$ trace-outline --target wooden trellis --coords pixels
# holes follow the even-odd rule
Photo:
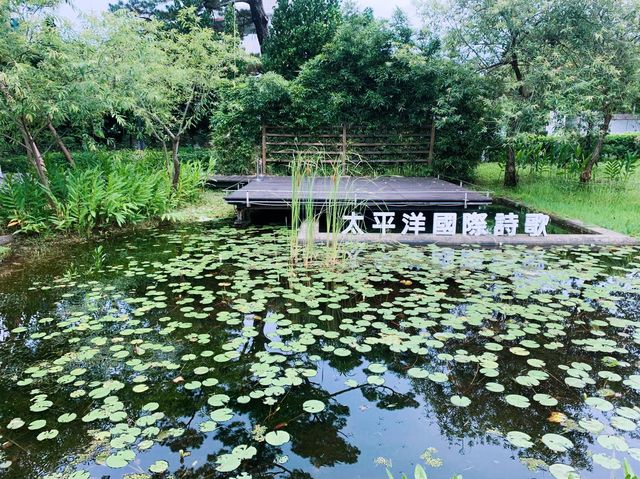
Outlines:
[[[267,170],[267,163],[284,164],[292,162],[299,155],[315,155],[322,162],[328,163],[352,161],[359,163],[384,164],[405,163],[425,163],[431,166],[433,159],[433,149],[435,138],[435,128],[431,124],[421,131],[387,132],[372,132],[359,128],[348,128],[345,124],[331,131],[313,132],[291,132],[263,125],[261,145],[261,169],[264,174]]]

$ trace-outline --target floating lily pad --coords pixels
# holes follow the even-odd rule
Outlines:
[[[573,443],[567,438],[557,434],[549,433],[542,436],[541,440],[548,448],[556,452],[565,452],[573,447]]]
[[[265,436],[265,441],[269,444],[275,446],[280,446],[290,441],[290,435],[286,431],[280,430],[278,431],[274,431],[268,432]]]
[[[322,411],[325,409],[325,405],[322,401],[316,400],[308,400],[303,403],[303,410],[310,413],[317,413]]]
[[[528,408],[530,405],[529,399],[527,397],[515,394],[512,394],[505,396],[505,400],[511,405],[520,408]]]
[[[161,473],[165,472],[168,468],[170,464],[166,461],[162,460],[159,460],[155,462],[149,467],[149,471],[153,473]]]
[[[450,398],[451,403],[455,406],[460,407],[467,407],[471,404],[471,400],[468,397],[464,396],[455,395]]]
[[[573,467],[567,465],[561,464],[554,464],[549,467],[549,471],[554,478],[559,479],[580,479],[580,477]]]
[[[517,447],[526,448],[533,446],[533,443],[531,442],[531,438],[528,434],[518,431],[511,431],[506,434],[507,440],[512,444]]]

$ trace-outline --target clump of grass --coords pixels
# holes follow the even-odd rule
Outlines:
[[[341,183],[344,177],[348,175],[348,163],[344,161],[338,161],[328,164],[319,156],[304,156],[298,155],[291,164],[292,190],[290,241],[290,258],[293,265],[301,261],[306,268],[313,262],[323,263],[325,267],[338,267],[347,253],[341,248],[340,235],[343,228],[343,217],[345,213],[357,207],[356,201],[346,201],[339,197]],[[314,183],[321,177],[328,177],[331,183],[328,197],[324,204],[320,205],[314,202],[313,193]],[[318,249],[314,237],[320,219],[324,215],[327,234],[327,243]],[[303,224],[307,240],[301,255],[298,238]]]
[[[0,246],[0,261],[1,261],[11,253],[11,249],[9,247],[5,246]]]
[[[229,218],[233,216],[234,212],[234,207],[224,201],[224,193],[220,191],[205,190],[200,194],[199,198],[192,203],[163,215],[163,219],[167,221],[182,223],[202,221],[206,221],[223,218]]]
[[[493,190],[496,195],[519,200],[538,210],[555,214],[565,217],[578,219],[587,223],[597,225],[634,236],[640,236],[640,170],[636,171],[628,181],[609,181],[595,182],[585,185],[579,183],[578,179],[562,177],[551,174],[537,173],[528,169],[521,170],[519,185],[514,188],[507,188],[502,185],[502,167],[496,163],[488,163],[478,166],[476,183],[480,188]]]

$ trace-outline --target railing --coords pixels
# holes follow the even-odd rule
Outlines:
[[[353,161],[374,164],[409,163],[421,163],[432,164],[435,129],[431,124],[422,131],[404,132],[368,132],[361,128],[349,128],[345,125],[332,131],[313,132],[290,132],[263,125],[262,130],[260,173],[267,173],[267,163],[284,164],[292,162],[297,155],[316,155],[321,163],[329,163]]]

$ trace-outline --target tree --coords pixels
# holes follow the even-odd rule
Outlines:
[[[544,58],[550,34],[558,36],[560,30],[549,32],[548,28],[554,16],[554,3],[546,0],[515,0],[506,2],[501,0],[451,0],[446,10],[439,10],[430,3],[423,4],[423,18],[435,30],[443,34],[454,56],[475,66],[477,70],[491,79],[496,88],[495,102],[499,128],[504,136],[507,152],[504,181],[506,186],[515,186],[518,182],[514,145],[514,140],[522,132],[538,131],[545,124],[546,112],[540,108],[544,98],[540,90],[544,87],[540,58]]]
[[[147,20],[156,19],[173,28],[179,28],[179,20],[180,12],[184,9],[192,8],[201,20],[203,26],[208,26],[218,31],[223,31],[225,26],[224,13],[226,6],[245,3],[249,5],[249,11],[247,16],[246,8],[240,11],[240,17],[241,31],[248,33],[249,19],[261,47],[268,37],[268,18],[265,11],[262,0],[176,0],[169,3],[163,0],[118,0],[118,2],[110,5],[110,10],[115,11],[123,9],[133,12],[139,17]]]
[[[550,103],[557,113],[576,119],[567,126],[592,139],[592,150],[580,176],[580,181],[586,183],[591,180],[593,168],[600,159],[604,142],[614,113],[632,111],[640,102],[640,2],[634,0],[621,2],[612,0],[584,0],[575,4],[576,11],[565,26],[575,33],[570,39],[574,47],[572,53],[563,52],[549,57],[549,64],[556,72]]]
[[[87,116],[95,113],[96,99],[100,97],[91,78],[91,70],[85,69],[85,63],[70,33],[51,16],[48,9],[55,6],[58,2],[43,1],[39,2],[16,2],[4,3],[0,9],[0,119],[11,142],[22,144],[43,188],[50,188],[43,154],[38,142],[38,136],[44,129],[48,131],[71,165],[75,162],[55,126],[72,119],[80,121]]]
[[[227,91],[212,118],[213,140],[224,155],[235,155],[235,165],[252,166],[249,162],[260,131],[260,121],[283,128],[317,131],[345,124],[371,132],[431,134],[430,126],[436,116],[436,136],[433,167],[435,172],[462,178],[469,177],[480,158],[482,149],[492,138],[487,116],[487,86],[482,77],[472,69],[441,57],[438,39],[407,32],[405,22],[387,22],[375,19],[370,11],[346,13],[333,38],[316,56],[303,64],[297,77],[289,82],[273,71]],[[245,138],[252,139],[250,145],[240,141]]]
[[[294,78],[300,70],[301,65],[318,54],[326,43],[332,39],[341,20],[340,5],[340,0],[278,0],[273,13],[270,36],[264,46],[263,63],[266,70],[276,72],[288,79]]]
[[[212,104],[224,83],[238,74],[252,60],[233,39],[217,33],[200,23],[193,9],[181,10],[179,17],[180,29],[165,30],[157,21],[146,22],[121,14],[107,18],[108,41],[102,47],[103,57],[111,66],[108,74],[117,78],[121,86],[117,101],[119,112],[129,112],[143,121],[145,129],[163,144],[170,141],[173,170],[173,187],[177,188],[180,176],[179,146],[184,133],[204,118],[208,118]]]

